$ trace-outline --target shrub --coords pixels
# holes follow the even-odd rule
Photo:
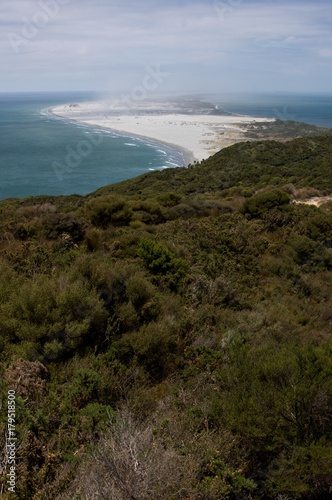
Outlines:
[[[268,474],[268,483],[272,493],[277,494],[283,493],[287,495],[291,494],[293,498],[329,498],[332,486],[331,466],[332,460],[332,444],[328,445],[322,440],[321,442],[313,443],[308,446],[299,446],[277,458],[270,466]],[[312,492],[316,492],[319,491],[318,496],[312,496]]]
[[[86,208],[87,214],[93,225],[105,228],[111,224],[115,226],[119,226],[128,225],[132,218],[132,211],[127,203],[126,199],[124,197],[116,195],[110,195],[96,198],[87,203]]]
[[[71,239],[75,244],[83,240],[86,226],[86,222],[76,216],[77,215],[71,214],[55,213],[53,214],[49,214],[43,218],[43,227],[45,235],[48,239],[57,240],[60,236],[65,235],[69,235]]]
[[[165,217],[169,220],[175,220],[180,218],[184,219],[188,219],[195,216],[197,213],[195,209],[187,204],[181,203],[177,205],[169,208],[165,212]]]
[[[115,419],[115,412],[110,406],[106,406],[99,403],[94,402],[90,403],[79,411],[80,428],[84,432],[88,432],[100,430],[102,429],[104,423],[108,422]]]
[[[23,241],[34,238],[39,233],[41,226],[41,224],[39,220],[36,219],[25,223],[17,223],[15,227],[14,233],[16,238],[21,240]]]
[[[82,408],[90,403],[93,399],[97,397],[102,381],[101,376],[95,371],[91,369],[81,369],[77,371],[77,375],[74,381],[71,385],[68,390],[68,397],[71,401],[74,406],[78,408]]]
[[[158,224],[164,222],[164,216],[160,204],[153,200],[140,200],[136,201],[131,205],[135,214],[135,218],[145,224]]]
[[[68,282],[64,277],[58,279],[45,276],[37,276],[33,279],[27,281],[21,286],[19,295],[14,296],[4,307],[0,318],[2,326],[8,333],[12,340],[16,342],[30,343],[39,342],[44,351],[44,361],[54,360],[63,353],[90,343],[92,339],[88,334],[100,335],[106,328],[106,312],[95,291],[91,290],[81,281]]]
[[[176,205],[181,201],[182,197],[182,195],[178,193],[173,192],[169,192],[161,195],[157,198],[158,202],[162,205],[166,207],[172,207]]]
[[[251,498],[250,492],[253,492],[258,488],[254,481],[250,479],[246,479],[242,473],[231,468],[225,464],[219,452],[213,452],[211,457],[206,463],[202,464],[199,481],[197,489],[207,499],[218,499],[247,498]]]
[[[331,214],[327,213],[321,213],[315,215],[308,220],[306,224],[308,232],[309,237],[317,241],[319,241],[326,246],[331,247],[332,245],[332,218]]]
[[[332,255],[321,243],[313,241],[312,239],[296,234],[295,234],[289,239],[288,243],[290,247],[294,253],[294,259],[297,264],[304,265],[308,268],[320,269],[321,268],[332,269]]]
[[[178,350],[176,334],[174,325],[162,323],[151,323],[141,328],[138,332],[123,335],[121,339],[115,343],[119,353],[120,359],[127,361],[131,358],[135,357],[139,364],[145,368],[153,380],[160,380],[170,372],[174,366],[176,355]]]
[[[141,242],[139,253],[148,269],[150,270],[152,274],[165,276],[168,282],[171,287],[176,287],[178,283],[186,274],[188,268],[188,264],[185,260],[174,258],[169,250],[160,244],[155,243],[151,240],[146,239]]]
[[[179,492],[183,483],[183,479],[188,473],[184,459],[160,439],[155,438],[153,430],[153,424],[148,424],[135,421],[131,414],[126,411],[120,411],[115,422],[107,434],[103,436],[93,453],[93,458],[83,464],[78,473],[75,488],[63,494],[62,499],[67,500],[75,498],[77,493],[80,498],[94,498],[95,496],[112,499],[135,499],[146,500],[178,497],[175,492]]]
[[[265,213],[274,208],[281,208],[289,205],[291,199],[289,195],[283,191],[276,189],[272,189],[274,190],[269,190],[258,193],[250,198],[246,200],[243,206],[243,211],[253,217],[261,217]]]
[[[85,236],[85,240],[87,247],[88,252],[93,252],[98,250],[101,248],[102,240],[102,235],[101,231],[95,228],[86,231]]]
[[[216,415],[222,422],[242,436],[255,460],[262,460],[261,467],[273,462],[276,456],[283,460],[283,453],[287,450],[287,454],[299,447],[310,448],[311,444],[317,443],[332,432],[331,422],[327,415],[332,401],[332,386],[331,382],[332,366],[330,357],[332,349],[327,343],[318,347],[314,345],[297,346],[284,344],[277,349],[271,346],[254,349],[241,342],[233,341],[226,350],[224,363],[219,365],[216,371],[220,389],[220,400],[215,409]],[[316,480],[319,481],[319,471],[316,471]],[[306,467],[303,462],[297,467]],[[305,453],[301,457],[305,461]]]
[[[143,274],[136,274],[128,279],[126,286],[126,293],[128,298],[131,302],[137,311],[141,310],[145,303],[155,296],[156,290],[154,286],[149,282],[145,278]]]
[[[138,315],[132,303],[130,301],[129,303],[120,305],[117,309],[117,316],[121,326],[124,331],[129,331],[138,329],[140,324]]]

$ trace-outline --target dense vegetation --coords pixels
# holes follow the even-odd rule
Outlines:
[[[327,499],[332,489],[332,297],[332,203],[318,207],[296,204],[292,200],[332,194],[332,140],[327,136],[280,143],[274,141],[237,144],[190,168],[156,172],[103,189],[86,197],[41,197],[0,201],[0,323],[1,393],[3,410],[8,389],[17,391],[17,431],[19,436],[16,498],[43,499],[236,499]],[[6,412],[1,410],[0,435],[5,436]]]
[[[320,135],[332,135],[332,128],[319,127],[304,123],[290,120],[281,119],[277,119],[272,122],[254,122],[246,126],[246,131],[243,135],[248,138],[261,140],[266,139],[288,140],[306,136],[308,138]]]

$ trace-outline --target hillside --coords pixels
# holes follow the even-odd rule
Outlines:
[[[235,499],[328,499],[332,488],[332,344],[332,202],[316,207],[294,202],[332,194],[332,138],[326,135],[283,142],[269,141],[245,142],[223,150],[202,163],[148,174],[98,190],[88,196],[50,197],[4,200],[0,202],[0,316],[1,406],[5,409],[8,390],[16,390],[18,449],[16,499],[170,499],[204,500]],[[0,436],[6,437],[6,412],[1,411]],[[16,498],[4,493],[3,498]]]
[[[222,150],[208,159],[199,164],[191,165],[189,169],[180,168],[146,174],[131,180],[102,188],[91,196],[115,192],[124,195],[136,194],[147,196],[173,189],[184,195],[224,190],[228,188],[242,187],[256,190],[271,185],[277,186],[293,183],[298,187],[311,187],[331,191],[331,164],[332,144],[331,139],[328,135],[309,139],[301,138],[285,143],[274,141],[244,142]]]

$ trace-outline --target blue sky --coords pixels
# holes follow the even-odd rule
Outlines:
[[[243,91],[271,91],[332,92],[332,0],[305,1],[293,0],[167,0],[1,0],[0,11],[0,91],[95,90],[112,93],[142,87],[152,67],[158,73],[153,90],[159,92],[197,93]]]

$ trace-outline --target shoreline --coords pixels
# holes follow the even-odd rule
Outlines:
[[[178,145],[164,141],[152,138],[144,135],[126,132],[113,128],[102,125],[91,123],[86,122],[78,119],[71,118],[59,115],[53,112],[53,108],[46,108],[47,115],[53,118],[63,121],[78,125],[84,125],[88,128],[96,128],[105,131],[111,131],[118,135],[123,137],[139,139],[145,142],[159,146],[164,146],[173,150],[182,156],[183,160],[186,165],[181,165],[186,166],[194,161],[195,159],[192,152]]]
[[[113,132],[122,136],[135,138],[169,148],[181,154],[186,164],[205,159],[219,151],[219,150],[247,139],[244,135],[248,126],[256,123],[273,122],[276,119],[266,118],[260,118],[241,115],[181,114],[171,109],[159,113],[151,107],[147,110],[143,108],[136,110],[131,114],[123,113],[123,109],[117,110],[102,102],[92,102],[94,103],[68,104],[48,108],[47,113],[52,117],[70,122]]]

